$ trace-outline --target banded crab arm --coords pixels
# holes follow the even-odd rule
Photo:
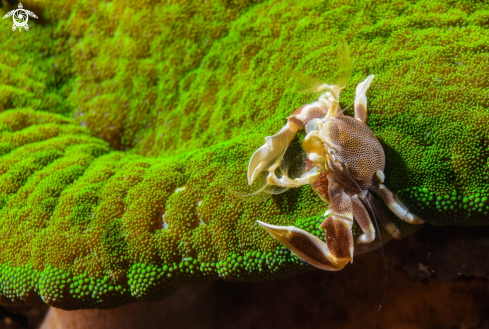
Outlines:
[[[317,101],[300,107],[293,112],[288,118],[287,124],[276,134],[265,138],[265,144],[263,145],[254,152],[249,162],[248,167],[247,177],[249,185],[252,185],[262,171],[270,171],[268,184],[286,187],[295,187],[311,183],[318,173],[312,172],[309,178],[305,176],[296,181],[284,177],[282,181],[274,175],[274,171],[280,164],[281,158],[289,145],[298,132],[306,127],[306,125],[315,119],[320,119],[326,116],[330,104],[327,98],[322,97]]]
[[[381,197],[391,211],[397,216],[404,221],[410,224],[417,225],[423,224],[425,222],[420,218],[409,211],[409,210],[396,195],[383,184],[379,184],[379,185],[375,187],[374,192]]]
[[[286,247],[299,258],[309,264],[320,269],[331,271],[337,271],[342,269],[349,261],[345,259],[338,259],[331,254],[326,243],[315,236],[307,232],[292,226],[277,226],[265,223],[257,220],[256,222],[260,225],[273,237]]]

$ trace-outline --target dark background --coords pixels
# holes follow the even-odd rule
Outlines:
[[[384,259],[380,250],[369,254],[356,257],[354,263],[337,272],[327,272],[316,270],[294,277],[272,281],[254,282],[232,282],[214,281],[195,284],[184,287],[168,299],[157,303],[144,303],[128,305],[114,310],[57,311],[49,313],[50,324],[46,323],[43,328],[224,328],[262,329],[271,328],[449,328],[489,328],[489,293],[488,289],[489,267],[489,228],[459,228],[449,227],[439,228],[426,225],[413,235],[398,241],[392,241],[385,245],[385,262],[387,269],[387,291],[382,309],[378,311],[384,292]],[[19,323],[28,318],[28,328],[38,328],[49,307],[5,308],[0,328],[23,328]]]

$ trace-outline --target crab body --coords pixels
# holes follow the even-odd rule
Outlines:
[[[396,238],[401,238],[400,232],[379,206],[372,193],[377,194],[399,218],[411,224],[422,224],[422,220],[410,212],[395,195],[383,184],[384,180],[385,155],[382,146],[370,128],[366,125],[367,115],[367,103],[366,92],[375,76],[370,76],[356,87],[355,117],[345,116],[339,106],[339,95],[343,87],[325,84],[318,87],[318,91],[329,90],[320,96],[318,101],[301,107],[294,111],[278,134],[266,138],[266,143],[254,153],[250,161],[248,171],[248,180],[251,185],[261,171],[268,171],[267,184],[285,187],[296,187],[307,184],[311,184],[323,200],[330,205],[320,228],[325,229],[326,243],[307,232],[291,226],[287,227],[276,226],[258,221],[271,235],[287,247],[300,258],[314,266],[327,270],[339,270],[353,260],[355,242],[353,238],[352,230],[354,219],[363,231],[356,241],[357,245],[372,244],[377,236],[371,217],[375,218],[389,234]],[[280,164],[283,153],[297,132],[304,128],[307,134],[302,143],[303,150],[307,153],[306,166],[309,171],[296,178],[290,178],[286,175],[277,176],[276,171]]]

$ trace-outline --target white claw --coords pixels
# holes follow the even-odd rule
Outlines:
[[[253,183],[261,171],[265,171],[265,167],[269,164],[265,161],[267,156],[271,154],[271,147],[266,143],[255,151],[250,160],[248,167],[248,177],[247,175],[249,186]]]
[[[266,171],[271,162],[283,154],[299,129],[299,127],[292,123],[288,122],[278,133],[272,136],[267,136],[265,139],[266,143],[254,152],[249,162],[247,176],[249,185],[252,185],[255,180],[262,171]]]

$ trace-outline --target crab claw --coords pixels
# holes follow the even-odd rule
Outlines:
[[[266,171],[270,164],[285,152],[287,148],[300,128],[296,125],[290,122],[288,122],[278,133],[272,136],[267,136],[265,139],[266,143],[254,152],[249,162],[247,176],[249,185],[252,185],[255,180],[262,171]]]
[[[277,226],[265,223],[257,220],[256,222],[261,226],[274,238],[290,250],[295,255],[305,262],[322,270],[335,271],[341,270],[349,261],[341,259],[339,260],[332,256],[326,244],[321,240],[315,236],[307,232],[292,226]]]

